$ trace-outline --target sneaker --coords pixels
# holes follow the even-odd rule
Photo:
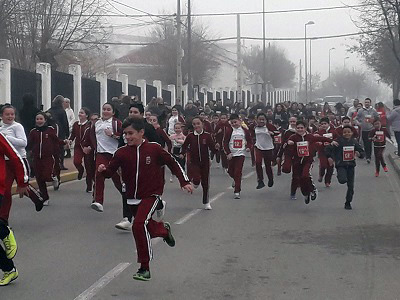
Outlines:
[[[212,210],[212,208],[210,204],[211,203],[207,203],[205,204],[204,205],[204,210]]]
[[[269,179],[268,182],[268,187],[273,187],[274,183],[274,180],[273,179]]]
[[[86,193],[93,193],[93,192],[92,188],[86,188]]]
[[[305,196],[305,204],[309,204],[310,203],[310,199],[311,197],[312,196],[309,195]]]
[[[49,200],[46,200],[43,202],[43,206],[49,206]]]
[[[149,281],[151,279],[151,275],[149,270],[141,269],[141,268],[133,275],[133,279],[141,281]]]
[[[259,179],[258,184],[256,188],[257,189],[263,189],[261,188],[265,187],[265,185],[263,181],[261,179],[260,181]]]
[[[166,201],[162,200],[161,199],[161,203],[160,208],[157,208],[156,213],[157,218],[160,220],[162,219],[165,214],[166,206]]]
[[[368,159],[366,160],[369,165],[371,161],[371,160],[372,159]]]
[[[93,202],[91,205],[91,208],[97,211],[98,212],[103,212],[103,205],[97,202]]]
[[[379,177],[379,172],[377,170],[375,173],[375,177]]]
[[[78,175],[77,179],[80,180],[83,178],[84,170],[83,169],[79,171],[78,170]]]
[[[234,193],[234,199],[240,199],[240,193]]]
[[[171,176],[169,182],[172,183],[173,183],[173,176]]]
[[[388,172],[388,167],[386,166],[383,167],[384,172]]]
[[[282,172],[281,171],[277,171],[277,176],[281,176]]]
[[[331,183],[325,183],[325,187],[328,188],[331,186]]]
[[[122,230],[130,231],[132,228],[132,223],[130,222],[129,221],[127,217],[124,217],[120,222],[115,225],[115,228]]]
[[[297,200],[297,198],[295,194],[293,195],[291,195],[290,198],[292,200]]]
[[[318,179],[318,182],[322,182],[323,181],[323,177],[320,176]]]
[[[175,241],[175,240],[172,234],[171,229],[170,223],[166,222],[165,221],[164,226],[167,230],[168,231],[168,235],[164,240],[170,247],[174,247],[176,242]]]
[[[54,176],[56,177],[51,178],[53,179],[53,187],[55,191],[59,190],[60,182],[58,178],[59,177]]]
[[[344,208],[347,210],[352,210],[352,208],[351,203],[347,202],[346,201]]]
[[[14,269],[8,272],[4,272],[3,277],[0,281],[0,286],[5,286],[9,284],[13,281],[17,279],[19,275],[18,270],[16,268],[12,268]]]
[[[12,229],[9,227],[8,226],[9,232],[9,233],[3,240],[4,245],[6,254],[6,257],[10,260],[14,258],[17,252],[18,248]]]
[[[311,194],[311,200],[314,201],[317,199],[318,195],[318,191],[316,188],[311,192],[310,196]]]

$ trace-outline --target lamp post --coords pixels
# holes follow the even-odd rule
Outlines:
[[[331,70],[331,52],[332,50],[336,50],[336,48],[334,47],[332,48],[330,48],[329,51],[329,64],[328,77],[330,80]]]
[[[310,21],[306,23],[304,27],[305,27],[305,91],[306,101],[307,103],[308,95],[308,79],[307,62],[307,26],[310,25],[314,25],[315,23],[314,21]]]
[[[344,58],[344,69],[346,69],[346,60],[350,58],[349,56],[348,56]]]
[[[265,0],[261,0],[263,1],[263,74],[262,93],[262,100],[266,102],[266,60],[266,30],[265,25],[266,27],[265,12]]]

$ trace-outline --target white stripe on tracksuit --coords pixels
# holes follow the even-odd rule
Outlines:
[[[157,207],[159,200],[160,202],[160,197],[156,195],[156,199],[153,205],[148,214],[144,223],[144,229],[146,234],[147,244],[149,253],[149,257],[151,261],[153,258],[153,253],[152,248],[151,237],[147,229],[147,226],[148,222],[151,218]]]

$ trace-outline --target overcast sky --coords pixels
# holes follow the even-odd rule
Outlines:
[[[322,36],[337,35],[358,32],[357,27],[353,24],[352,17],[356,19],[356,11],[349,9],[336,9],[338,10],[317,11],[271,14],[266,14],[266,23],[267,37],[279,38],[284,37],[304,37],[304,24],[311,20],[316,24],[308,27],[308,36]],[[345,56],[351,57],[345,61],[348,68],[361,68],[359,58],[354,54],[346,53],[346,46],[354,43],[351,38],[338,38],[335,39],[313,41],[313,71],[320,72],[323,78],[328,75],[328,53],[330,48],[335,46],[336,50],[332,51],[332,68],[343,68]],[[262,11],[262,0],[192,0],[193,13],[212,13]],[[338,6],[359,4],[358,0],[266,0],[266,11]],[[236,36],[236,16],[201,17],[202,22],[209,25],[212,35],[218,37],[231,37]],[[126,4],[150,13],[166,12],[171,13],[176,11],[177,0],[117,0]],[[242,36],[262,37],[262,15],[242,16]],[[285,48],[289,59],[298,65],[301,58],[304,62],[304,41],[282,41],[276,43]],[[138,35],[145,35],[148,28],[137,30],[124,30],[123,32]],[[128,14],[137,14],[138,12],[114,3],[116,7]],[[257,44],[257,41],[244,41],[247,48],[252,44]],[[182,5],[186,5],[187,0],[182,0]],[[126,22],[132,23],[132,20]]]

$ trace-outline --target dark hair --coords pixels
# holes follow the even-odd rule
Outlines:
[[[197,119],[201,121],[202,122],[201,118],[199,116],[195,116],[192,120],[192,124],[194,120]]]
[[[238,114],[234,113],[232,115],[231,113],[229,120],[233,120],[238,119],[239,120],[240,119]]]
[[[348,129],[350,129],[353,133],[353,128],[351,127],[352,126],[347,125],[343,126],[343,130],[347,128]]]
[[[144,130],[145,124],[143,119],[141,118],[131,118],[129,117],[125,119],[122,125],[122,128],[125,129],[130,126],[137,131]]]
[[[298,120],[296,123],[296,126],[300,125],[304,125],[302,126],[307,127],[306,122],[302,120]]]
[[[373,101],[369,98],[365,98],[365,101],[369,100],[371,102]]]
[[[313,120],[311,119],[316,120],[316,117],[314,115],[310,115],[310,117],[309,115],[307,119],[309,120]]]
[[[14,113],[16,113],[16,108],[10,104],[8,103],[4,104],[2,107],[1,105],[1,111],[0,109],[1,116],[4,112],[6,108],[7,109],[10,108],[14,110]]]
[[[275,124],[279,126],[279,127],[282,126],[282,121],[279,119],[274,119],[273,122]]]
[[[324,122],[329,124],[330,122],[329,118],[325,117],[324,117],[320,119],[320,124]]]
[[[104,104],[103,104],[102,108],[103,107],[106,105],[112,106],[111,107],[114,114],[115,112],[115,107],[112,103],[108,102]]]
[[[261,116],[264,116],[266,120],[267,118],[267,117],[265,113],[261,112],[259,113],[258,113],[256,117],[257,119]]]
[[[140,103],[136,102],[136,103],[131,104],[129,108],[129,109],[134,108],[138,109],[140,114],[143,115],[144,113],[144,107],[142,103]]]
[[[62,109],[64,100],[65,99],[64,96],[60,95],[58,95],[52,100],[51,107],[54,108],[58,108],[56,107],[60,108],[61,107]]]
[[[400,106],[400,100],[398,99],[394,99],[393,101],[393,105],[396,106]]]
[[[342,123],[345,119],[346,120],[352,121],[351,120],[349,117],[345,116],[342,118]]]
[[[49,117],[45,112],[41,111],[37,113],[36,116],[41,115],[43,116],[46,122],[49,120]]]
[[[83,107],[80,109],[83,110],[88,118],[89,118],[89,117],[91,114],[90,110],[88,108],[84,107]]]

